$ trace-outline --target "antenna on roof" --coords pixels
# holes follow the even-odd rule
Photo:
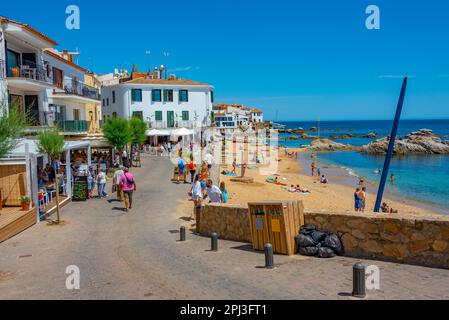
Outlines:
[[[168,62],[170,55],[170,53],[168,52],[164,52],[163,54],[165,58],[166,62],[165,69],[165,79],[168,79]]]
[[[152,51],[148,50],[144,53],[147,55],[148,61],[148,73],[151,73],[152,72],[150,62],[151,52]]]

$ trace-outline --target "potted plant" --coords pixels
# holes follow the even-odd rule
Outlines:
[[[20,71],[19,67],[16,66],[16,67],[11,68],[13,77],[16,78],[18,78],[20,73]]]
[[[22,209],[22,211],[26,211],[30,210],[30,204],[31,202],[30,198],[26,197],[21,197],[20,200],[21,205]]]

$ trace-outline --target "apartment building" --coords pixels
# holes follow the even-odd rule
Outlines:
[[[22,112],[27,112],[30,117],[30,124],[29,133],[34,133],[52,126],[57,126],[67,136],[85,136],[96,131],[100,126],[101,115],[99,81],[95,82],[92,75],[85,69],[79,66],[74,60],[76,53],[70,53],[66,50],[60,52],[54,48],[58,43],[28,25],[2,17],[0,17],[0,103],[6,107],[6,113],[11,108],[16,108]],[[88,81],[93,85],[86,84],[86,76]]]
[[[213,106],[213,118],[214,126],[219,129],[227,129],[227,131],[232,131],[237,128],[246,127],[252,128],[257,123],[263,123],[263,112],[258,109],[251,109],[239,104],[217,104]]]

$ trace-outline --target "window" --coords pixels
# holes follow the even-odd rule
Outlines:
[[[20,54],[11,50],[7,49],[7,55],[6,59],[7,63],[7,76],[10,77],[19,77],[19,67],[21,63],[20,58]]]
[[[107,106],[109,106],[109,98],[107,98],[106,101]]]
[[[182,121],[189,121],[189,111],[182,111]]]
[[[64,78],[63,71],[57,68],[53,67],[52,69],[53,75],[53,84],[60,89],[63,89],[63,80]]]
[[[117,118],[117,112],[113,112],[112,115],[113,118]]]
[[[116,102],[116,98],[115,91],[112,91],[112,103],[115,104]]]
[[[80,120],[80,110],[78,109],[73,109],[73,120],[78,121]]]
[[[162,111],[156,111],[155,114],[155,120],[158,121],[162,121],[163,119],[162,120],[163,115]]]
[[[179,101],[182,102],[186,102],[190,101],[188,99],[188,90],[180,90],[179,93]]]
[[[105,99],[103,99],[102,102],[103,107],[105,107]]]
[[[164,91],[164,102],[173,102],[173,90],[167,90],[169,89],[165,90]]]
[[[132,89],[131,94],[132,103],[133,102],[142,102],[142,90],[140,89]]]
[[[152,90],[152,101],[155,102],[161,102],[162,100],[161,94],[161,90],[159,89],[155,89],[157,90]]]
[[[142,120],[143,120],[143,112],[141,111],[135,111],[134,113],[133,111],[132,117],[134,118],[138,118]]]
[[[212,91],[210,92],[211,96],[211,103],[214,103],[214,92]]]

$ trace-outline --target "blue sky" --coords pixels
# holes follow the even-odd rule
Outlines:
[[[48,1],[42,0],[29,3],[3,1],[0,14],[31,25],[59,42],[59,49],[79,50],[82,54],[79,59],[80,64],[99,73],[111,72],[115,67],[137,64],[142,69],[147,69],[148,59],[144,52],[151,50],[151,64],[167,64],[180,77],[206,82],[215,85],[216,102],[239,103],[264,109],[267,118],[274,119],[277,112],[279,120],[316,120],[319,116],[322,120],[389,119],[393,117],[402,81],[400,76],[406,74],[411,76],[403,114],[403,118],[449,118],[449,0],[410,1],[400,0],[349,0],[286,1],[238,0],[215,1],[209,0],[141,1],[129,0],[125,2],[107,1]],[[367,30],[365,26],[365,8],[372,3],[380,7],[381,13],[381,30]],[[81,12],[81,29],[69,31],[65,27],[65,7],[70,4],[78,5]],[[163,51],[170,52],[169,61],[164,60]]]

